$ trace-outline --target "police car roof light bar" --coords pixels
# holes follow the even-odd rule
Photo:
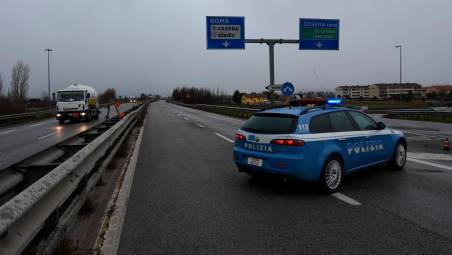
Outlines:
[[[332,106],[336,106],[341,105],[342,101],[340,98],[331,98],[327,99],[327,105]]]
[[[302,98],[300,99],[293,100],[289,103],[293,106],[306,106],[310,105],[315,106],[326,105],[327,101],[327,99],[323,98]]]

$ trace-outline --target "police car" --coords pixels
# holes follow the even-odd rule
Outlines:
[[[385,127],[384,123],[377,122],[363,112],[353,109],[338,106],[340,100],[336,99],[324,100],[324,106],[307,107],[302,105],[268,109],[254,114],[236,133],[234,149],[234,160],[240,171],[253,175],[261,173],[270,173],[305,181],[319,183],[325,192],[334,193],[341,187],[345,175],[372,166],[386,163],[395,169],[401,169],[405,166],[407,145],[406,140],[402,132]]]

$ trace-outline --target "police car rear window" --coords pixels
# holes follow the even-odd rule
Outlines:
[[[338,132],[354,131],[356,130],[351,121],[347,115],[344,111],[338,111],[340,112],[335,112],[329,113],[330,121],[335,131]]]
[[[321,114],[323,115],[316,116],[311,119],[309,129],[311,133],[320,133],[333,132],[334,130],[330,122],[330,120],[328,114]]]
[[[295,131],[298,121],[298,117],[292,115],[280,114],[256,113],[246,122],[242,128],[242,130],[255,133],[292,133]]]

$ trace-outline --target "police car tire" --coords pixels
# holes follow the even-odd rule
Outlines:
[[[398,141],[394,149],[393,155],[391,160],[390,163],[391,168],[395,170],[401,170],[403,169],[405,164],[406,164],[406,156],[407,158],[406,151],[406,144],[402,141]],[[396,158],[400,155],[397,155],[400,153],[399,148],[399,146],[403,146],[403,150],[402,153],[404,153],[404,159],[402,164],[398,163],[397,162],[398,159]]]
[[[325,162],[322,171],[321,177],[319,182],[321,187],[322,191],[328,194],[331,194],[336,192],[341,188],[343,181],[344,176],[343,171],[343,164],[341,159],[337,156],[332,155]],[[332,166],[329,165],[331,164],[335,164],[334,161],[337,162],[336,168],[338,165],[339,167],[339,184],[333,185],[336,187],[329,187],[331,186],[327,184],[327,168]]]

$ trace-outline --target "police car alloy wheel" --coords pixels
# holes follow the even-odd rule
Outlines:
[[[392,161],[392,164],[395,169],[399,170],[403,168],[406,162],[406,147],[404,143],[402,142],[398,142],[396,146]]]
[[[322,174],[321,180],[322,188],[328,193],[333,193],[337,191],[341,185],[342,184],[343,176],[343,172],[341,162],[338,158],[333,156],[333,157],[328,158],[325,164]]]

